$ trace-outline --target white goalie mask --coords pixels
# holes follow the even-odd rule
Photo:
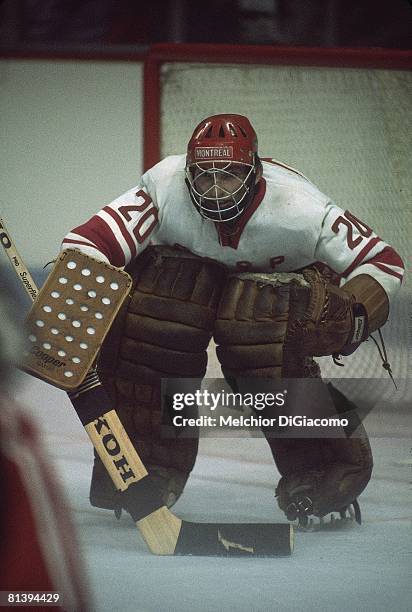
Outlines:
[[[257,140],[256,135],[247,118],[239,115],[216,115],[201,122],[194,132],[188,146],[186,169],[186,181],[192,202],[202,217],[217,222],[228,222],[240,216],[252,200],[254,195],[258,160],[257,155]]]

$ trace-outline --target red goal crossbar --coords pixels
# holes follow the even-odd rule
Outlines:
[[[315,48],[233,45],[197,44],[158,44],[151,47],[144,61],[144,100],[143,105],[144,167],[145,171],[161,159],[160,142],[161,67],[163,63],[180,62],[219,63],[306,66],[408,70],[412,69],[412,52],[408,50],[396,50],[372,48]]]

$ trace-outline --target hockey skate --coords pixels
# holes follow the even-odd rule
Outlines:
[[[295,522],[295,528],[300,531],[308,532],[323,531],[336,531],[353,527],[356,523],[361,525],[361,513],[359,503],[356,499],[346,507],[336,512],[339,515],[335,517],[336,511],[322,517],[311,516],[313,512],[313,504],[311,499],[306,495],[301,495],[293,500],[286,509],[285,513],[289,521]]]

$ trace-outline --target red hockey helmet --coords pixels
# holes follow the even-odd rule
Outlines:
[[[192,201],[199,213],[205,218],[219,222],[227,222],[241,215],[253,198],[259,161],[257,155],[258,146],[256,133],[246,117],[234,114],[221,114],[206,118],[197,126],[188,144],[186,164],[186,179]]]

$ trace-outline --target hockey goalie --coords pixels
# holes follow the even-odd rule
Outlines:
[[[388,320],[391,301],[401,285],[404,264],[398,254],[352,212],[342,210],[300,172],[280,162],[259,157],[256,133],[246,116],[223,114],[206,118],[195,128],[186,153],[167,157],[142,175],[140,182],[66,235],[62,248],[72,248],[125,270],[134,278],[130,295],[121,309],[103,345],[98,365],[101,380],[116,403],[123,423],[150,474],[156,479],[166,505],[171,506],[180,496],[196,460],[197,439],[164,439],[160,432],[160,379],[165,378],[203,378],[207,364],[207,348],[213,336],[217,344],[217,355],[226,378],[301,378],[321,376],[313,356],[348,355]],[[298,520],[304,525],[311,516],[321,517],[355,507],[357,519],[361,519],[357,499],[371,478],[372,456],[366,432],[360,421],[356,437],[349,434],[339,439],[285,439],[266,437],[280,476],[276,492],[278,504],[289,520]],[[120,511],[118,497],[99,459],[95,459],[89,500],[96,506]],[[339,413],[355,408],[333,388],[329,390]]]

